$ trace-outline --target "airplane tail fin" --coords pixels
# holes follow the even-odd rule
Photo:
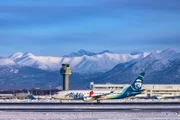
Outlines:
[[[32,100],[35,99],[34,95],[32,94],[28,91],[28,98]]]
[[[142,90],[142,87],[143,79],[145,75],[145,73],[141,73],[129,87],[125,88],[120,98],[123,98],[137,95],[142,93],[144,90]]]
[[[131,85],[132,90],[135,91],[141,91],[144,77],[145,75],[144,71],[143,73],[141,73]]]

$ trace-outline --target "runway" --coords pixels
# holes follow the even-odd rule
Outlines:
[[[140,102],[136,103],[99,103],[101,104],[93,103],[0,103],[0,111],[27,112],[126,112],[124,111],[133,112],[139,112],[150,111],[156,112],[154,111],[163,112],[179,112],[180,110],[180,104],[179,102],[173,103],[168,102],[164,103],[160,103],[156,102],[152,103],[147,103]]]
[[[34,109],[30,108],[32,109],[0,109],[0,111],[13,112],[142,112],[140,113],[147,112],[179,112],[180,110],[180,109],[167,109],[169,108],[165,109],[167,108],[163,109]]]
[[[166,102],[162,101],[164,102],[160,101],[143,101],[145,102],[139,101],[135,101],[137,102],[133,101],[129,102],[128,100],[128,102],[116,101],[111,100],[113,101],[108,100],[110,101],[105,100],[107,101],[101,101],[101,103],[98,103],[94,101],[95,102],[87,102],[79,101],[73,100],[75,101],[70,101],[56,102],[58,101],[54,102],[45,102],[37,101],[39,102],[27,101],[23,102],[23,101],[18,102],[12,101],[14,102],[0,102],[0,106],[5,105],[46,105],[44,106],[51,105],[180,105],[180,100],[178,101],[164,101]]]

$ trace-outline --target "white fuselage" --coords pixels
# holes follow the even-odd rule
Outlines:
[[[106,95],[107,97],[110,96],[109,97],[115,94],[119,94],[122,92],[120,91],[116,91],[113,93],[111,93],[111,90],[104,91],[100,90],[102,91],[93,91],[93,94],[91,94],[91,91],[93,90],[71,90],[67,91],[62,91],[58,92],[52,96],[52,98],[64,100],[82,100],[86,97],[95,96],[107,94],[109,95]]]

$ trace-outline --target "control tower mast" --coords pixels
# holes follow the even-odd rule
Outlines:
[[[62,68],[60,69],[60,73],[63,77],[63,90],[69,90],[69,75],[71,75],[71,71],[70,66],[69,64],[62,64]]]

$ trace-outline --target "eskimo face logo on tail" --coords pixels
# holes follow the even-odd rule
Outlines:
[[[135,83],[135,89],[141,89],[142,85],[142,81],[143,80],[137,79]]]

